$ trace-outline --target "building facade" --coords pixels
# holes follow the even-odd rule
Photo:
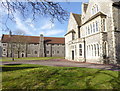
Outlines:
[[[68,25],[68,29],[66,34],[65,37],[65,48],[66,46],[65,55],[66,53],[65,58],[69,60],[83,62],[95,63],[106,64],[120,64],[120,0],[113,1],[111,0],[105,0],[107,1],[99,0],[101,1],[95,0],[90,0],[89,3],[83,3],[82,6],[82,14],[77,14],[71,13]]]
[[[17,58],[22,57],[64,57],[65,55],[65,40],[64,38],[52,37],[43,37],[43,35],[37,36],[28,36],[16,35],[12,35],[11,33],[8,35],[4,35],[3,33],[1,41],[2,43],[2,57],[19,57]]]

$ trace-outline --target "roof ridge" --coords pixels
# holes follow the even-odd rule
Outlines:
[[[32,37],[41,37],[39,36],[33,36],[21,35],[12,35],[15,36],[21,36]],[[47,37],[50,38],[65,38],[63,37]],[[3,34],[3,35],[7,36],[5,35],[9,36],[9,34]],[[44,36],[43,35],[43,37],[44,37]],[[46,37],[46,36],[45,35],[45,37]]]
[[[39,43],[40,38],[39,40],[40,36],[28,36],[22,35],[24,36],[18,35],[16,35],[12,37],[8,37],[10,36],[6,34],[5,36],[3,33],[2,38],[3,36],[2,42],[4,42],[8,43],[11,38],[13,41],[14,42],[18,43],[17,42],[18,40],[16,39],[19,38],[19,39],[23,37],[25,39],[21,39],[21,42],[24,42],[25,40],[26,39],[28,43]],[[46,43],[55,44],[65,44],[65,38],[63,37],[44,37],[44,41],[45,39]],[[17,36],[18,36],[19,37],[17,37]],[[15,40],[14,41],[14,39],[15,39]],[[49,41],[46,41],[47,40]]]
[[[79,14],[72,13],[73,17],[74,17],[76,22],[78,25],[79,27],[81,24],[81,16],[83,15]]]

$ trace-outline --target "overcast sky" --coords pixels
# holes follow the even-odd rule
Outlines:
[[[14,22],[8,21],[8,23],[7,23],[10,28],[14,33],[18,31],[19,30],[20,30],[26,34],[24,35],[35,36],[39,36],[41,34],[45,35],[43,36],[56,37],[64,37],[65,34],[67,30],[68,22],[69,21],[65,21],[65,22],[61,24],[60,22],[56,21],[54,23],[50,22],[50,18],[48,17],[46,17],[42,16],[37,18],[39,18],[37,22],[37,19],[36,21],[32,21],[32,20],[29,16],[23,21],[21,16],[19,12],[16,12],[15,15],[15,21],[17,22],[12,23]],[[81,6],[82,2],[68,2],[70,3],[66,2],[68,3],[64,2],[60,2],[60,4],[63,8],[69,12],[78,13],[76,14],[81,14]],[[2,12],[2,21],[4,21],[7,14],[8,13],[4,12],[3,13],[0,8],[0,13]],[[0,34],[7,34],[10,32],[8,31],[0,31],[1,32],[3,32]],[[0,25],[1,27],[1,23]]]

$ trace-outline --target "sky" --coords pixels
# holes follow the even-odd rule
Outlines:
[[[61,23],[56,20],[55,21],[54,23],[51,22],[49,17],[43,17],[45,16],[36,17],[40,19],[39,20],[38,22],[37,19],[35,21],[31,21],[33,20],[29,17],[28,17],[23,21],[21,16],[19,12],[16,12],[15,15],[15,19],[13,19],[17,22],[8,21],[8,23],[7,24],[13,33],[14,34],[19,34],[19,32],[24,32],[25,35],[32,36],[40,36],[38,35],[42,34],[47,37],[64,37],[64,36],[66,33],[68,24],[68,20],[63,22],[64,23]],[[79,2],[60,2],[60,4],[63,8],[64,9],[68,11],[68,12],[72,12],[77,14],[81,14],[81,4],[83,3]],[[7,14],[5,11],[4,14],[1,10],[0,8],[0,13],[2,12],[2,20],[0,21],[5,21],[4,18],[4,16],[5,18]],[[2,34],[9,34],[9,31],[2,31],[1,35]],[[2,26],[2,24],[0,24],[0,26]],[[0,27],[1,28],[2,28],[4,27]],[[0,29],[1,30],[3,29]]]

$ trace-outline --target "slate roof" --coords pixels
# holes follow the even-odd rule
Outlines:
[[[10,35],[5,35],[3,34],[1,41],[3,43],[13,42],[18,43],[18,42],[22,43],[26,43],[24,42],[29,43],[39,43],[40,37],[41,36],[28,36],[16,35],[12,35],[12,37],[8,36]],[[65,44],[65,38],[55,37],[44,37],[44,41],[49,44]]]
[[[81,25],[81,15],[79,14],[72,13],[72,14],[74,17],[76,21],[79,26]]]
[[[81,25],[83,25],[94,19],[99,16],[103,16],[106,17],[108,15],[103,14],[105,13],[99,12],[97,13],[91,17],[84,23]]]

